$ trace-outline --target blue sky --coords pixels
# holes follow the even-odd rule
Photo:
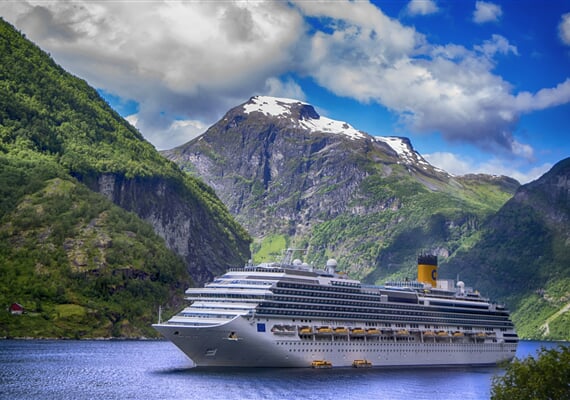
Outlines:
[[[512,176],[523,184],[537,178],[557,162],[570,155],[570,0],[508,0],[504,1],[442,0],[331,1],[305,0],[277,1],[164,1],[142,0],[100,1],[0,0],[0,15],[45,50],[64,68],[89,82],[159,150],[183,144],[213,125],[227,110],[258,94],[299,99],[314,105],[322,116],[344,121],[372,135],[409,137],[417,150],[433,164],[457,175],[477,172]]]

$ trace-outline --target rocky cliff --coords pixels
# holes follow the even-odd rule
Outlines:
[[[137,177],[130,179],[122,175],[112,174],[100,174],[95,181],[85,181],[91,189],[104,195],[110,200],[124,209],[135,213],[142,219],[150,223],[156,233],[164,239],[167,246],[184,259],[191,276],[196,283],[201,284],[212,280],[214,276],[224,273],[230,266],[243,266],[249,256],[249,244],[247,236],[239,226],[226,219],[223,205],[219,204],[215,193],[209,188],[198,183],[192,188],[192,184],[183,185],[180,181],[159,177]]]
[[[257,240],[259,252],[263,252],[264,240],[282,235],[286,245],[309,246],[314,262],[332,255],[346,262],[358,277],[374,280],[412,268],[416,252],[427,247],[446,255],[451,253],[462,239],[473,232],[474,221],[480,221],[506,201],[519,183],[504,177],[494,179],[456,178],[432,166],[414,150],[408,138],[392,137],[374,137],[358,130],[347,123],[320,116],[311,105],[295,100],[258,96],[232,109],[218,122],[197,139],[163,154],[212,187],[236,218]]]

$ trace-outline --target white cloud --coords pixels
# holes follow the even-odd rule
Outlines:
[[[333,8],[330,2],[295,0],[288,2],[263,1],[245,2],[177,1],[153,2],[153,7],[140,7],[128,1],[61,1],[29,0],[10,3],[1,13],[70,71],[88,80],[91,85],[138,103],[137,125],[143,134],[159,148],[177,145],[220,118],[224,112],[255,94],[304,99],[303,88],[291,77],[300,76],[313,80],[330,92],[366,103],[375,102],[386,107],[399,117],[400,123],[413,132],[440,132],[446,140],[469,142],[481,148],[506,153],[528,159],[533,158],[533,149],[512,136],[522,114],[570,102],[570,80],[534,93],[524,92],[515,93],[512,85],[494,72],[496,56],[517,57],[518,49],[505,38],[497,34],[470,48],[458,44],[432,45],[422,33],[389,17],[370,2],[336,0]],[[491,3],[477,2],[480,18],[500,15],[500,8]],[[411,1],[408,6],[429,8],[436,2],[426,1],[419,3]],[[305,17],[319,18],[319,23],[309,26]],[[195,121],[184,126],[172,121]]]
[[[425,154],[422,156],[431,164],[448,172],[456,176],[471,174],[478,174],[501,175],[512,177],[522,184],[525,184],[537,179],[553,167],[551,164],[545,164],[525,170],[525,165],[494,158],[480,162],[478,162],[469,157],[459,155],[447,152],[435,152],[437,153]]]
[[[560,24],[559,25],[559,36],[563,43],[566,45],[570,46],[570,13],[565,13],[567,14],[562,15]]]
[[[91,85],[123,98],[134,100],[140,104],[138,118],[141,131],[148,137],[153,136],[146,130],[172,132],[172,121],[178,119],[200,120],[211,124],[231,107],[268,88],[268,80],[286,73],[296,62],[292,56],[304,33],[302,16],[285,2],[262,1],[250,2],[233,1],[215,2],[155,1],[150,7],[126,1],[93,2],[88,0],[62,1],[31,0],[11,3],[1,14],[13,23],[32,40],[48,51],[63,67],[87,80]]]
[[[472,160],[462,159],[457,155],[452,153],[446,152],[434,152],[436,153],[424,154],[422,155],[429,163],[455,176],[459,176],[471,173],[475,173],[472,162]]]
[[[312,37],[309,63],[312,74],[319,84],[341,96],[353,97],[363,102],[374,101],[387,107],[399,115],[402,123],[415,132],[440,131],[446,139],[468,141],[488,149],[502,149],[512,153],[515,143],[511,133],[521,113],[512,106],[514,98],[510,93],[512,86],[491,72],[495,65],[492,58],[495,54],[518,54],[516,48],[503,37],[497,34],[472,50],[457,45],[445,46],[431,46],[427,44],[424,36],[394,20],[388,19],[379,11],[369,13],[366,24],[355,18],[343,19],[344,24],[336,23],[334,33],[318,32]],[[311,7],[304,6],[303,11],[312,16],[331,16],[325,9],[319,9],[311,2]],[[382,33],[375,31],[376,26],[382,26]],[[386,38],[398,38],[398,40],[386,40]]]
[[[439,9],[435,1],[431,0],[411,0],[407,6],[407,13],[412,16],[417,15],[427,15],[435,13],[439,11]]]
[[[561,105],[570,102],[570,77],[553,88],[545,88],[540,90],[534,95],[528,92],[520,92],[514,99],[514,108],[520,112],[529,112],[548,108]]]
[[[263,91],[265,95],[269,96],[301,100],[305,100],[306,98],[305,94],[300,86],[296,82],[291,79],[288,79],[284,81],[271,77],[266,82],[264,91]]]
[[[493,34],[491,40],[485,40],[482,45],[475,45],[474,49],[480,52],[486,56],[490,58],[497,54],[507,55],[511,53],[518,56],[518,51],[516,47],[510,44],[507,39],[502,36],[497,34]]]
[[[482,1],[477,1],[475,5],[475,9],[473,13],[473,21],[479,24],[489,22],[497,22],[502,15],[502,10],[500,6],[493,3]]]
[[[164,150],[172,148],[173,143],[181,144],[189,141],[197,137],[206,131],[208,126],[199,121],[191,120],[175,120],[168,126],[164,128],[159,128],[155,126],[146,126],[144,121],[140,120],[138,115],[137,114],[126,117],[126,120],[138,129],[145,132],[145,138],[149,141],[159,150]]]
[[[570,102],[570,79],[552,88],[545,88],[533,93],[525,92],[515,93],[512,85],[494,72],[497,56],[517,57],[518,49],[501,35],[495,35],[470,49],[459,45],[430,45],[424,35],[387,17],[379,9],[366,11],[366,20],[361,19],[359,14],[346,10],[331,12],[321,3],[303,2],[300,8],[307,16],[319,18],[328,24],[311,37],[308,63],[311,76],[321,85],[337,95],[356,99],[364,103],[377,102],[397,114],[405,128],[413,132],[440,132],[446,140],[472,143],[481,149],[530,160],[534,159],[534,148],[514,138],[513,134],[523,114]],[[343,3],[347,7],[358,7],[358,3]]]

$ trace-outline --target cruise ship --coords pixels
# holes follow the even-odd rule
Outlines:
[[[459,281],[437,279],[437,256],[419,255],[417,281],[389,282],[382,286],[366,285],[337,272],[336,260],[328,260],[324,269],[317,269],[297,259],[290,262],[254,265],[231,269],[202,288],[190,288],[185,292],[190,305],[167,321],[157,323],[152,326],[185,353],[197,367],[367,367],[475,366],[492,365],[513,359],[517,348],[518,338],[506,308],[489,300]]]

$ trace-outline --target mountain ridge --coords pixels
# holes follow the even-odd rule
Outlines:
[[[257,251],[264,238],[280,235],[291,239],[292,244],[311,246],[320,262],[328,256],[343,257],[322,240],[317,243],[310,237],[321,235],[314,226],[344,225],[343,220],[374,215],[380,231],[392,225],[390,213],[396,213],[404,207],[409,218],[414,211],[404,203],[426,202],[428,197],[444,196],[451,206],[454,222],[450,225],[464,225],[467,219],[459,215],[465,203],[475,210],[470,218],[480,221],[505,202],[512,194],[519,183],[509,178],[455,177],[431,165],[415,150],[408,138],[394,137],[374,137],[356,129],[347,123],[319,116],[314,107],[298,100],[256,96],[248,101],[231,109],[202,135],[186,144],[161,153],[189,173],[202,179],[213,188],[235,217],[257,240]],[[363,251],[356,250],[356,242],[347,251],[367,253],[358,263],[378,264],[378,260],[371,254],[372,248],[379,252],[387,243],[378,243]],[[409,254],[400,263],[407,263],[416,256]],[[486,187],[486,197],[479,193],[482,186]],[[438,246],[443,255],[452,251]],[[414,197],[413,201],[405,200],[406,195]],[[361,226],[359,235],[366,236]],[[426,215],[422,215],[422,221],[430,218]],[[361,237],[365,244],[371,240]]]

